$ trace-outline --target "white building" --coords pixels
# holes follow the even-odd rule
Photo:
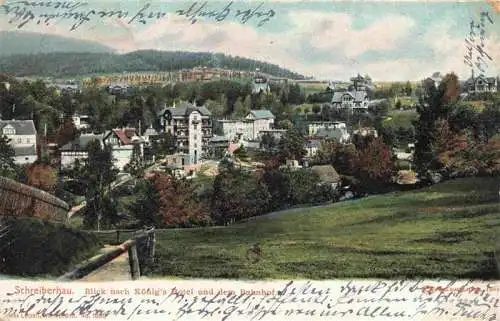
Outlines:
[[[363,90],[357,91],[359,90],[352,90],[354,91],[335,92],[332,99],[332,106],[335,108],[347,108],[353,110],[368,110],[369,100],[367,92]]]
[[[143,140],[139,138],[136,134],[135,128],[123,128],[119,129],[115,129],[105,132],[103,136],[103,144],[112,146],[112,155],[114,160],[114,164],[117,169],[123,170],[125,166],[129,163],[132,158],[134,146],[137,144],[140,146],[140,153],[143,158]]]
[[[247,116],[243,119],[237,120],[221,120],[217,121],[222,135],[232,140],[240,138],[246,141],[258,141],[262,136],[261,132],[266,132],[273,129],[275,116],[268,110],[251,110]]]
[[[260,73],[258,68],[253,79],[252,95],[253,94],[262,94],[260,93],[266,94],[270,93],[270,87],[267,78],[261,74]]]
[[[72,117],[72,120],[74,125],[77,130],[84,131],[88,129],[90,129],[90,123],[89,125],[90,117],[91,116],[85,115],[74,114]],[[65,115],[61,114],[60,117],[61,120],[63,120]]]
[[[334,121],[330,122],[318,121],[316,122],[309,122],[308,125],[308,132],[309,136],[313,136],[317,134],[319,130],[332,129],[346,129],[346,124],[343,122],[336,122]]]
[[[21,165],[26,164],[30,164],[36,161],[38,157],[37,154],[37,134],[36,129],[32,120],[0,120],[0,133],[5,136],[10,140],[10,144],[13,148],[15,153],[14,159],[16,163]]]
[[[78,162],[83,165],[84,161],[88,158],[88,154],[87,149],[88,145],[91,141],[98,140],[102,144],[102,135],[88,134],[81,134],[78,138],[62,146],[59,150],[60,150],[61,167],[63,169],[71,168]]]
[[[211,137],[213,136],[211,114],[204,106],[198,107],[189,103],[184,103],[177,107],[164,108],[160,113],[160,123],[164,132],[168,132],[175,138],[178,151],[188,155],[188,165],[198,164],[208,150]]]

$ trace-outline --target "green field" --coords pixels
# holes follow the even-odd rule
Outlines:
[[[224,228],[189,229],[158,232],[157,241],[157,261],[151,276],[162,277],[236,278],[249,279],[274,278],[307,278],[318,279],[352,277],[404,278],[432,277],[499,279],[493,252],[500,229],[500,203],[498,199],[498,180],[490,178],[475,178],[450,181],[424,189],[366,198],[360,200],[334,204],[323,208],[296,209]],[[263,253],[262,260],[254,264],[246,259],[246,250],[256,242],[260,243]]]
[[[413,124],[412,122],[418,119],[418,115],[416,111],[407,111],[401,112],[393,111],[388,114],[388,118],[384,120],[383,125],[385,127],[391,127],[396,129],[397,128],[401,127],[407,129],[414,125]]]

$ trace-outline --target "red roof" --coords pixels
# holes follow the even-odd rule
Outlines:
[[[126,145],[131,144],[131,139],[135,134],[135,129],[131,128],[126,128],[128,129],[114,129],[112,130],[115,134],[120,140],[122,145]]]

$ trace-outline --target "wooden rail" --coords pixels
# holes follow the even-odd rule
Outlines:
[[[150,229],[135,231],[137,235],[121,244],[115,249],[103,254],[94,257],[82,263],[73,270],[65,274],[58,279],[58,281],[71,281],[81,279],[112,261],[126,252],[128,252],[131,275],[132,280],[137,280],[143,272],[145,265],[151,264],[154,259],[155,252],[154,248],[155,244],[155,232],[154,227]]]

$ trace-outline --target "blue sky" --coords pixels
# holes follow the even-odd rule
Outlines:
[[[496,76],[499,72],[500,48],[500,15],[488,2],[424,1],[345,1],[294,1],[288,0],[266,1],[261,8],[262,12],[274,11],[275,15],[261,27],[257,26],[259,19],[253,19],[244,24],[234,18],[235,11],[258,7],[260,1],[235,1],[227,18],[221,22],[200,19],[197,23],[191,25],[187,18],[174,14],[179,9],[186,9],[194,2],[186,1],[92,1],[78,9],[85,13],[92,9],[119,9],[129,11],[129,18],[120,19],[92,19],[74,31],[68,32],[73,22],[59,20],[48,26],[41,26],[33,22],[23,26],[24,30],[96,41],[122,52],[144,49],[201,51],[219,52],[267,61],[319,79],[344,80],[357,73],[368,74],[378,81],[405,80],[419,80],[435,71],[447,72],[454,71],[462,78],[470,76],[470,68],[464,64],[465,47],[464,40],[469,31],[470,18],[479,20],[480,11],[488,11],[495,23],[486,25],[486,49],[492,58],[487,67],[487,74]],[[145,25],[138,23],[127,24],[131,17],[147,3],[152,3],[150,11],[161,11],[167,13],[161,20],[152,19]],[[16,30],[15,24],[9,24],[5,13],[0,20],[0,30]],[[208,1],[208,7],[220,11],[228,2]],[[45,12],[57,12],[61,9],[44,9]],[[7,4],[14,2],[7,0]]]

